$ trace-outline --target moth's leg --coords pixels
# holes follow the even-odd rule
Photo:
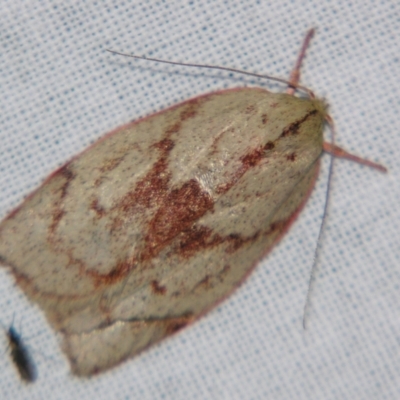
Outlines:
[[[293,95],[296,90],[296,86],[299,84],[300,78],[300,71],[302,62],[305,56],[306,51],[313,36],[315,32],[315,28],[311,28],[307,33],[302,46],[298,57],[294,67],[291,72],[289,79],[289,82],[294,85],[293,86],[289,85],[286,91],[287,94]]]

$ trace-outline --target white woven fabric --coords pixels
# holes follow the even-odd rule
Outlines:
[[[28,302],[5,267],[0,269],[0,321],[7,326],[13,318],[36,362],[39,376],[35,385],[23,385],[11,363],[5,335],[1,341],[0,399],[337,399],[400,399],[400,177],[399,90],[400,4],[395,1],[337,1],[319,0],[282,2],[245,0],[219,1],[118,1],[96,2],[12,0],[0,2],[0,88],[0,214],[2,218],[54,170],[101,135],[126,122],[203,93],[227,87],[256,84],[278,90],[277,85],[215,71],[182,68],[126,59],[104,52],[108,48],[179,61],[216,64],[287,77],[307,28],[318,27],[304,64],[302,82],[327,99],[338,133],[337,142],[347,149],[388,166],[388,175],[345,161],[337,160],[330,208],[306,332],[302,327],[303,307],[324,200],[327,168],[325,155],[322,174],[310,201],[292,229],[238,291],[202,320],[168,340],[116,368],[92,379],[72,378],[55,336],[38,308]]]

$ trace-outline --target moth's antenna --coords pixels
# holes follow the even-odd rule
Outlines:
[[[305,303],[303,311],[303,328],[306,329],[306,321],[310,305],[311,294],[313,290],[313,286],[317,269],[321,247],[323,233],[325,229],[329,204],[334,166],[334,158],[344,158],[349,160],[378,170],[383,173],[387,173],[387,168],[379,164],[352,154],[334,144],[336,134],[333,120],[329,115],[325,115],[325,119],[329,126],[331,131],[331,142],[323,142],[323,150],[332,155],[328,173],[328,181],[326,189],[326,201],[324,207],[322,221],[320,227],[316,246],[313,259],[313,263],[310,275]]]
[[[317,240],[317,244],[314,251],[313,263],[311,269],[307,290],[305,302],[303,310],[303,329],[306,330],[306,323],[309,310],[310,304],[311,295],[313,290],[318,263],[319,259],[320,251],[322,247],[322,239],[326,224],[331,190],[331,186],[334,168],[334,158],[332,155],[330,162],[328,174],[328,180],[326,188],[326,200],[324,205],[323,214],[322,220],[320,226]],[[333,145],[335,138],[335,132],[334,125],[332,119],[328,116],[325,117],[331,129],[331,144]]]
[[[119,55],[136,59],[168,64],[172,65],[192,67],[219,70],[237,73],[244,75],[265,79],[267,79],[286,84],[298,90],[301,90],[307,93],[311,98],[315,97],[314,93],[309,89],[293,81],[265,74],[259,74],[233,68],[214,65],[178,62],[160,59],[142,56],[116,51],[110,49],[106,49],[108,52]]]

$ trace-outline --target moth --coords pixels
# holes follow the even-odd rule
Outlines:
[[[86,376],[103,371],[138,353],[184,327],[208,311],[235,289],[289,228],[307,200],[319,171],[319,160],[323,150],[365,162],[323,141],[323,128],[328,115],[324,102],[311,96],[302,99],[291,94],[298,88],[300,63],[312,34],[311,30],[307,36],[292,76],[288,93],[272,93],[260,88],[240,88],[205,94],[119,128],[108,134],[55,172],[0,224],[0,261],[11,269],[19,285],[30,299],[42,308],[50,324],[63,338],[62,347],[76,375]]]
[[[9,344],[11,351],[11,357],[13,362],[17,369],[22,380],[28,383],[31,383],[35,381],[37,377],[37,373],[35,365],[31,356],[23,342],[20,335],[16,330],[12,324],[7,330],[6,334]]]

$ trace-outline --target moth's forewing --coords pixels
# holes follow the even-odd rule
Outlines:
[[[273,94],[260,89],[243,88],[209,94],[190,100],[110,133],[56,172],[0,225],[0,260],[12,268],[18,282],[30,298],[44,310],[51,325],[64,335],[64,348],[77,375],[88,375],[110,367],[179,329],[215,305],[237,286],[286,229],[307,198],[317,173],[318,159],[322,151],[322,130],[325,114],[324,106],[317,100],[301,99],[283,94]]]

